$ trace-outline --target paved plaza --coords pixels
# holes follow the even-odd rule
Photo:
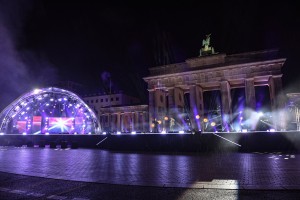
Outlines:
[[[135,191],[135,195],[129,198],[111,197],[111,199],[141,199],[139,195],[148,197],[143,199],[160,199],[157,195],[161,194],[166,199],[202,199],[197,197],[200,193],[205,196],[211,193],[218,199],[222,197],[229,199],[235,199],[243,194],[251,195],[271,191],[274,196],[281,197],[289,192],[294,197],[300,190],[300,156],[292,153],[270,152],[236,153],[187,153],[183,154],[167,153],[151,153],[115,152],[97,149],[67,149],[31,148],[0,147],[0,176],[1,180],[0,189],[1,199],[6,199],[5,194],[13,193],[22,197],[26,194],[29,199],[33,197],[42,198],[41,194],[46,195],[44,186],[58,184],[53,188],[72,185],[71,192],[88,188],[99,187],[97,191],[103,194],[109,191],[115,193]],[[54,196],[48,195],[46,199],[68,199],[67,196],[61,196],[56,192]],[[79,197],[76,199],[98,199],[96,196]],[[31,185],[35,188],[34,192],[27,188]],[[102,197],[101,199],[109,199]]]

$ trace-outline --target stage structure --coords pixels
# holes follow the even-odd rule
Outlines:
[[[45,135],[52,134],[100,134],[101,128],[96,116],[94,112],[75,94],[69,91],[63,89],[52,87],[48,87],[50,88],[36,89],[25,94],[18,98],[3,110],[0,115],[0,134],[21,134],[25,135],[30,134],[34,135],[45,134]]]
[[[281,130],[285,129],[280,121],[284,117],[276,112],[284,107],[285,101],[285,96],[282,92],[282,76],[281,69],[287,59],[279,57],[277,49],[228,55],[215,52],[214,48],[210,47],[210,34],[203,42],[203,46],[198,57],[188,59],[184,62],[154,67],[149,69],[151,75],[143,79],[148,84],[149,98],[149,123],[151,132],[188,130],[203,131],[206,126],[214,127],[218,125],[222,128],[214,130],[227,132],[231,131],[235,131],[233,125],[233,118],[240,114],[240,124],[249,122],[244,131],[250,131],[255,129],[250,125],[254,123],[248,119],[252,118],[258,118],[263,114],[258,111],[258,102],[255,88],[258,86],[268,87],[268,97],[270,101],[271,112],[273,113],[270,124],[272,129]],[[215,114],[211,116],[205,108],[205,102],[211,102],[204,99],[204,92],[218,91],[220,95],[220,105],[214,110]],[[244,106],[239,111],[239,113],[233,113],[231,91],[238,88],[244,90],[245,99]],[[214,120],[219,117],[219,121]],[[238,131],[242,131],[241,127]]]

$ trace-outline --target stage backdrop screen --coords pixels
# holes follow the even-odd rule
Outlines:
[[[33,131],[34,135],[36,133],[40,133],[41,129],[41,127],[42,117],[40,116],[33,116],[32,133]]]
[[[49,129],[48,129],[50,133],[58,133],[56,134],[65,133],[71,133],[73,124],[73,118],[55,117],[49,117]]]
[[[17,125],[16,126],[18,127],[16,127],[18,131],[18,133],[19,133],[23,134],[21,133],[26,132],[26,125],[27,121],[17,121]]]

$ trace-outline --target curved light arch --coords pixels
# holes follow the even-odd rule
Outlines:
[[[49,123],[47,120],[58,120],[58,126],[63,126],[62,120],[71,121],[69,129],[66,131],[62,128],[60,133],[77,134],[99,134],[101,130],[100,124],[94,112],[82,99],[75,94],[67,90],[53,87],[48,87],[50,88],[36,89],[31,91],[19,97],[4,109],[0,114],[0,134],[14,134],[17,128],[15,127],[18,121],[22,120],[26,122],[26,131],[28,129],[28,134],[41,134],[45,133],[49,134],[53,130],[57,127],[48,127]],[[32,121],[33,116],[41,117],[41,131],[33,132]],[[83,125],[78,132],[75,126],[77,121],[75,120],[81,121]]]

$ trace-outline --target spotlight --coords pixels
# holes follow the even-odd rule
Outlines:
[[[49,135],[49,132],[46,132],[45,135]]]
[[[27,133],[25,132],[23,132],[23,135],[27,135]]]
[[[211,125],[213,127],[217,124],[215,122],[211,122],[210,126]]]
[[[87,133],[90,135],[91,135],[91,132]]]
[[[205,118],[204,117],[203,122],[207,123],[209,121],[207,120],[209,119]]]
[[[167,115],[166,117],[165,115],[164,120],[167,121],[168,119]]]
[[[106,132],[103,132],[103,135],[106,135]]]
[[[194,116],[197,118],[195,119],[200,119],[200,116],[198,115]]]
[[[119,131],[118,130],[117,135],[120,135],[122,133]]]
[[[275,132],[275,129],[270,129],[270,132]]]
[[[37,94],[42,91],[40,89],[36,89],[32,92],[35,94]]]
[[[161,134],[166,134],[166,131],[162,131]]]
[[[131,134],[136,134],[136,131],[132,131]]]
[[[3,131],[2,133],[1,131],[0,135],[4,135]]]
[[[264,115],[263,112],[259,112],[258,115],[260,117]]]
[[[247,129],[242,129],[242,132],[247,132]]]
[[[178,132],[181,134],[183,134],[185,132],[182,130]]]

